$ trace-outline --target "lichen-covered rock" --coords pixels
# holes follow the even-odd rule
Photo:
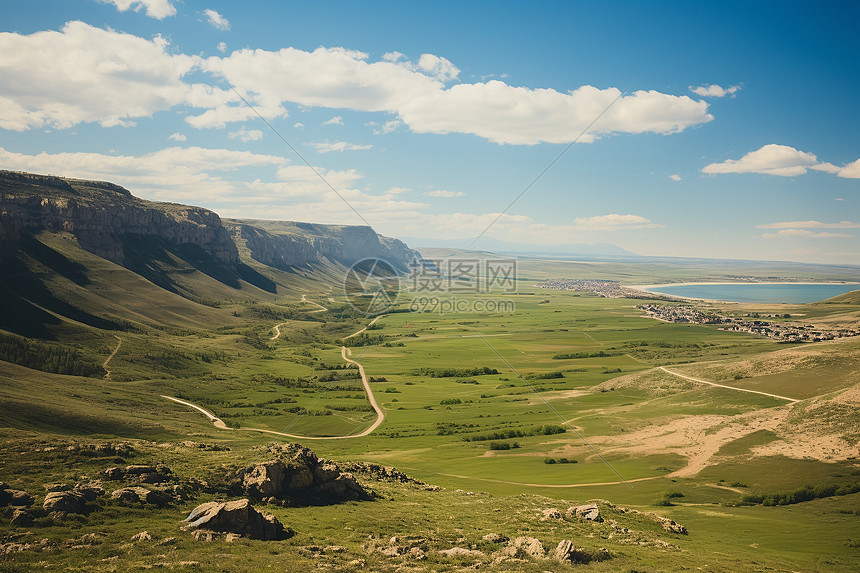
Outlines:
[[[16,526],[27,527],[31,526],[34,522],[34,518],[32,514],[25,510],[21,509],[15,509],[12,514],[11,520],[11,524]]]
[[[186,519],[183,529],[195,531],[195,539],[211,541],[218,537],[218,534],[237,534],[251,539],[266,540],[278,540],[285,539],[293,535],[292,530],[284,527],[275,516],[257,511],[247,499],[226,502],[209,502],[200,505],[193,510]]]
[[[546,520],[553,519],[561,519],[562,515],[560,511],[555,508],[547,508],[542,511],[542,519]]]
[[[572,561],[576,551],[575,547],[572,541],[568,540],[562,540],[550,554],[550,558],[561,563]]]
[[[499,544],[509,541],[509,537],[501,534],[495,533],[490,533],[482,536],[482,541],[490,543],[495,543]]]
[[[678,534],[687,535],[688,533],[687,528],[671,519],[665,518],[661,518],[661,524],[663,529],[669,532]]]
[[[164,493],[147,489],[139,486],[127,487],[116,490],[110,495],[112,499],[125,504],[148,504],[163,507],[167,505],[170,500]]]
[[[275,459],[255,464],[238,472],[233,483],[233,489],[237,494],[246,495],[252,499],[272,502],[282,500],[300,504],[305,503],[336,502],[347,500],[368,500],[372,496],[358,483],[352,474],[341,471],[338,465],[316,456],[313,451],[298,444],[272,445],[268,449]]]
[[[519,558],[523,557],[539,559],[545,557],[546,551],[541,543],[538,539],[531,537],[521,536],[513,539],[503,548],[499,551],[502,557],[506,557]]]
[[[75,492],[67,491],[61,491],[59,492],[49,492],[46,497],[43,503],[43,508],[49,512],[86,514],[86,501],[83,496]]]
[[[603,520],[600,514],[599,506],[594,503],[570,507],[566,513],[567,516],[572,518],[574,517],[589,521],[602,522]]]

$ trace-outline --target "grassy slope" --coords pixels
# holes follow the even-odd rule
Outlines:
[[[12,555],[13,567],[41,560],[59,567],[134,568],[156,559],[171,563],[192,560],[233,570],[261,569],[276,561],[281,567],[303,568],[320,561],[297,549],[311,545],[344,544],[348,551],[323,560],[347,569],[394,570],[399,562],[364,552],[368,534],[428,536],[431,548],[448,547],[460,537],[477,544],[485,532],[537,535],[547,546],[567,537],[586,548],[608,547],[615,559],[589,565],[592,570],[678,570],[693,563],[720,571],[747,570],[752,561],[775,570],[853,570],[859,550],[845,544],[860,537],[854,512],[860,510],[858,494],[781,508],[731,507],[743,494],[783,491],[811,483],[847,483],[858,479],[855,463],[751,457],[753,448],[775,442],[773,436],[761,432],[724,445],[711,466],[695,477],[675,480],[661,477],[687,463],[682,451],[644,454],[612,449],[607,441],[678,416],[739,416],[782,404],[766,397],[688,385],[657,376],[653,383],[598,391],[619,376],[652,376],[649,369],[664,364],[710,379],[811,396],[851,386],[857,368],[856,345],[811,345],[787,349],[763,338],[721,332],[710,327],[667,324],[640,317],[633,301],[602,299],[582,293],[539,292],[516,296],[517,314],[481,315],[391,314],[367,333],[404,346],[359,346],[352,351],[371,375],[387,378],[373,385],[388,418],[378,433],[359,440],[304,442],[325,456],[395,464],[420,478],[447,487],[444,492],[424,492],[404,486],[374,485],[391,497],[371,503],[296,510],[268,507],[300,533],[293,540],[263,545],[244,541],[229,547],[196,544],[177,530],[177,520],[198,501],[155,512],[122,509],[109,502],[86,523],[37,527],[34,536],[67,539],[89,532],[109,532],[96,548]],[[301,285],[275,298],[228,302],[216,309],[158,290],[126,270],[92,259],[58,235],[43,239],[89,269],[92,282],[85,290],[71,281],[53,280],[58,296],[74,298],[91,311],[129,317],[138,329],[120,333],[124,345],[111,363],[111,380],[57,376],[0,363],[0,435],[6,455],[0,462],[0,479],[38,494],[43,483],[74,480],[118,462],[35,452],[38,445],[117,438],[136,440],[139,453],[129,464],[163,460],[183,476],[203,478],[221,464],[254,461],[260,454],[251,448],[271,439],[258,433],[217,431],[197,413],[159,398],[159,394],[179,395],[206,405],[230,424],[323,435],[363,428],[372,414],[339,409],[332,416],[299,416],[286,410],[296,405],[318,410],[364,404],[356,379],[337,380],[335,390],[313,379],[340,362],[339,338],[357,329],[359,320],[342,316],[335,287],[314,283],[312,268],[302,277],[271,275],[279,282]],[[654,502],[671,490],[684,494],[677,506],[658,509],[691,528],[690,537],[668,535],[637,518],[622,523],[646,532],[646,545],[630,545],[601,526],[540,521],[540,509],[600,497],[655,512]],[[574,433],[516,438],[521,448],[487,455],[489,442],[465,442],[462,438],[507,429],[525,430],[569,420],[605,456],[606,464]],[[55,331],[108,355],[116,343],[111,334],[65,321]],[[412,373],[426,366],[461,368],[483,366],[499,369],[496,375],[438,378]],[[127,545],[128,537],[144,528],[158,537],[180,536],[176,546]],[[281,339],[270,341],[271,311],[308,314],[286,321]],[[626,479],[655,478],[626,484],[564,488],[519,486],[501,482],[565,485],[618,481],[616,472]],[[176,445],[187,438],[230,446],[232,452],[203,452]],[[807,313],[854,313],[851,299],[836,305],[807,305]],[[306,285],[308,298],[334,310],[314,315],[298,298]],[[422,568],[457,570],[458,561],[433,557]],[[555,360],[553,354],[599,351],[610,356]],[[566,455],[578,460],[576,464],[545,465],[544,457]],[[785,371],[795,353],[808,362],[806,370]],[[517,375],[537,375],[560,371],[563,378],[520,380]],[[3,524],[0,535],[6,541],[23,530]],[[546,563],[524,563],[517,569],[544,571]],[[734,373],[750,370],[755,376],[735,381]],[[461,488],[493,494],[466,497]],[[658,536],[678,548],[655,546]],[[287,386],[278,377],[304,381]],[[745,485],[721,490],[720,483]],[[456,396],[460,404],[440,404]],[[119,561],[99,561],[119,554]]]

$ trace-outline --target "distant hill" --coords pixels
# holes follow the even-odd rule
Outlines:
[[[173,305],[188,317],[209,312],[176,298],[212,306],[213,301],[236,298],[265,300],[300,286],[304,291],[316,281],[331,285],[342,281],[347,267],[365,257],[382,257],[403,272],[418,254],[398,240],[378,235],[369,227],[319,225],[295,222],[222,220],[216,213],[201,207],[146,201],[115,184],[0,170],[0,328],[25,335],[50,339],[52,330],[61,324],[104,329],[126,329],[130,318],[161,324],[174,322],[161,307]],[[128,301],[124,307],[117,300]]]

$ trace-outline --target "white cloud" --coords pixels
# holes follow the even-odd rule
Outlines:
[[[319,153],[340,152],[350,150],[367,150],[372,149],[373,145],[364,145],[354,144],[342,141],[332,142],[325,141],[327,142],[307,143],[305,145],[313,148]]]
[[[425,195],[433,197],[446,198],[460,197],[465,195],[465,193],[458,191],[440,190],[433,190],[435,191],[426,192]]]
[[[115,5],[121,13],[133,8],[136,13],[145,8],[147,16],[160,20],[176,14],[176,10],[170,0],[97,0],[98,2]]]
[[[739,160],[727,160],[721,163],[713,163],[703,167],[702,172],[710,174],[737,173],[757,173],[781,176],[795,176],[805,174],[807,170],[819,164],[815,154],[801,151],[789,146],[774,144],[768,144],[757,150],[746,154]]]
[[[703,173],[714,174],[737,173],[756,173],[783,176],[796,176],[806,174],[809,169],[813,170],[836,174],[840,177],[847,178],[860,178],[860,159],[854,162],[841,167],[828,162],[819,162],[815,154],[798,150],[789,146],[774,144],[768,144],[755,151],[748,153],[738,160],[727,160],[721,163],[713,163],[706,166],[702,169]]]
[[[460,70],[445,58],[429,54],[422,54],[419,59],[418,64],[418,69],[440,81],[445,82],[453,80],[458,77]]]
[[[761,237],[768,238],[780,238],[791,237],[814,238],[852,238],[853,235],[845,233],[815,232],[804,229],[783,229],[775,233],[764,233]]]
[[[82,122],[97,122],[106,127],[134,125],[135,120],[186,102],[197,88],[184,82],[183,77],[199,62],[196,57],[167,53],[168,42],[160,37],[150,40],[123,33],[95,28],[83,22],[75,21],[66,23],[60,31],[43,31],[28,35],[0,32],[0,78],[0,128],[17,131],[39,128],[67,128]]]
[[[222,41],[218,43],[217,48],[221,53],[226,53],[227,48],[227,44]]]
[[[185,135],[180,132],[175,132],[168,137],[168,139],[179,142],[184,142],[188,139]]]
[[[305,126],[304,124],[300,122],[295,122],[297,123],[294,123],[293,127],[298,129],[300,128],[304,128]]]
[[[247,130],[244,126],[235,132],[231,132],[228,134],[231,139],[239,139],[243,142],[257,141],[262,140],[263,136],[263,132],[260,130]]]
[[[810,169],[830,173],[839,173],[843,169],[839,167],[828,162],[823,162],[810,166]]]
[[[377,135],[381,135],[393,132],[403,124],[400,120],[389,120],[384,123],[379,129],[374,129],[373,133]]]
[[[682,180],[681,176],[677,174],[673,174],[668,176],[670,179],[677,182]]]
[[[424,65],[403,63],[401,54],[386,54],[381,61],[371,62],[367,54],[346,49],[321,47],[310,53],[290,47],[275,52],[248,49],[235,51],[228,57],[207,58],[204,69],[254,93],[255,101],[265,101],[272,105],[290,102],[304,106],[394,113],[415,133],[468,133],[500,143],[527,144],[546,142],[565,143],[571,141],[622,93],[616,88],[599,89],[586,85],[566,94],[553,90],[510,86],[500,81],[473,84],[459,83],[446,88],[441,78],[450,78],[455,71],[441,58],[425,56]],[[707,102],[651,91],[639,91],[619,99],[581,141],[591,141],[601,134],[616,132],[635,133],[674,133],[711,120]]]
[[[768,229],[798,229],[821,228],[826,228],[830,229],[837,228],[860,228],[860,223],[856,223],[849,221],[842,221],[834,223],[826,223],[813,220],[805,221],[781,222],[758,225],[757,228]]]
[[[323,125],[343,125],[343,120],[342,116],[335,116],[325,121],[321,124]]]
[[[859,159],[845,166],[838,171],[837,176],[844,178],[860,178],[860,159]]]
[[[12,169],[87,179],[106,180],[128,187],[134,194],[148,198],[175,202],[180,201],[195,203],[204,199],[200,191],[205,189],[205,199],[210,202],[218,202],[228,200],[246,192],[246,184],[230,180],[230,174],[237,169],[245,167],[267,167],[279,168],[288,164],[284,157],[256,154],[250,152],[194,147],[172,147],[139,156],[127,155],[109,155],[84,152],[29,155],[8,151],[0,147],[0,165],[7,166]]]
[[[568,143],[617,99],[618,100],[581,139],[585,143],[607,133],[674,133],[711,120],[707,102],[650,91],[641,91],[621,97],[619,89],[584,86],[570,92],[512,86],[500,81],[446,84],[459,74],[454,64],[443,58],[424,53],[416,64],[390,53],[380,61],[370,61],[367,54],[342,48],[319,48],[311,52],[290,48],[274,51],[244,49],[204,59],[167,50],[168,42],[160,37],[150,40],[114,31],[98,29],[81,22],[68,22],[61,31],[38,32],[28,36],[15,33],[0,33],[0,78],[0,128],[21,131],[36,128],[66,128],[82,122],[99,122],[103,127],[129,125],[139,118],[183,104],[202,111],[188,114],[184,120],[195,128],[223,128],[229,123],[247,121],[256,115],[233,90],[215,87],[222,77],[241,90],[243,96],[266,120],[289,116],[283,104],[397,114],[394,120],[419,133],[465,133],[506,144]],[[212,85],[188,83],[184,78],[193,71],[212,75]],[[398,123],[388,123],[382,129],[395,129]]]
[[[653,223],[648,219],[637,215],[627,214],[609,214],[575,219],[574,224],[577,228],[585,230],[611,230],[632,229],[655,228],[663,228],[663,225]]]
[[[725,88],[715,84],[712,85],[695,87],[691,86],[688,88],[694,93],[703,97],[715,97],[720,98],[728,95],[733,96],[737,91],[741,89],[741,85],[736,85]]]
[[[211,9],[205,9],[203,13],[208,23],[218,30],[225,31],[230,31],[230,23],[226,18],[216,11]]]

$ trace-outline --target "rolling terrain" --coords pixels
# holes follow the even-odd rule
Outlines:
[[[642,315],[641,300],[605,298],[588,291],[550,291],[535,286],[546,277],[603,278],[626,281],[691,280],[719,273],[769,276],[793,272],[786,264],[734,269],[726,262],[702,264],[526,260],[520,264],[516,292],[456,295],[470,304],[502,299],[514,303],[497,312],[441,312],[422,304],[423,293],[403,291],[387,313],[368,317],[349,305],[342,288],[348,265],[363,257],[391,258],[404,273],[416,252],[365,227],[339,227],[290,222],[223,220],[203,208],[145,202],[114,185],[2,171],[0,178],[0,301],[0,483],[0,492],[22,490],[34,498],[26,520],[5,500],[0,523],[0,571],[61,570],[127,571],[157,566],[174,570],[332,570],[649,571],[855,571],[860,560],[860,413],[860,337],[786,346],[768,338],[697,324],[671,324]],[[233,480],[239,471],[268,459],[272,442],[298,441],[351,473],[373,496],[334,503],[268,496],[253,502],[293,529],[296,535],[281,541],[200,541],[178,527],[199,503],[240,497]],[[856,292],[809,305],[749,305],[703,302],[702,309],[732,314],[778,313],[812,325],[858,325],[860,302]],[[50,493],[95,484],[106,491],[77,512],[51,512],[42,505]],[[160,507],[113,498],[112,493],[130,484],[171,496]],[[158,466],[165,482],[116,481],[109,467]],[[857,269],[807,267],[792,276],[856,281]],[[568,509],[594,503],[602,520],[591,521]],[[575,546],[560,563],[551,553],[565,539]],[[423,251],[426,258],[466,254]]]

